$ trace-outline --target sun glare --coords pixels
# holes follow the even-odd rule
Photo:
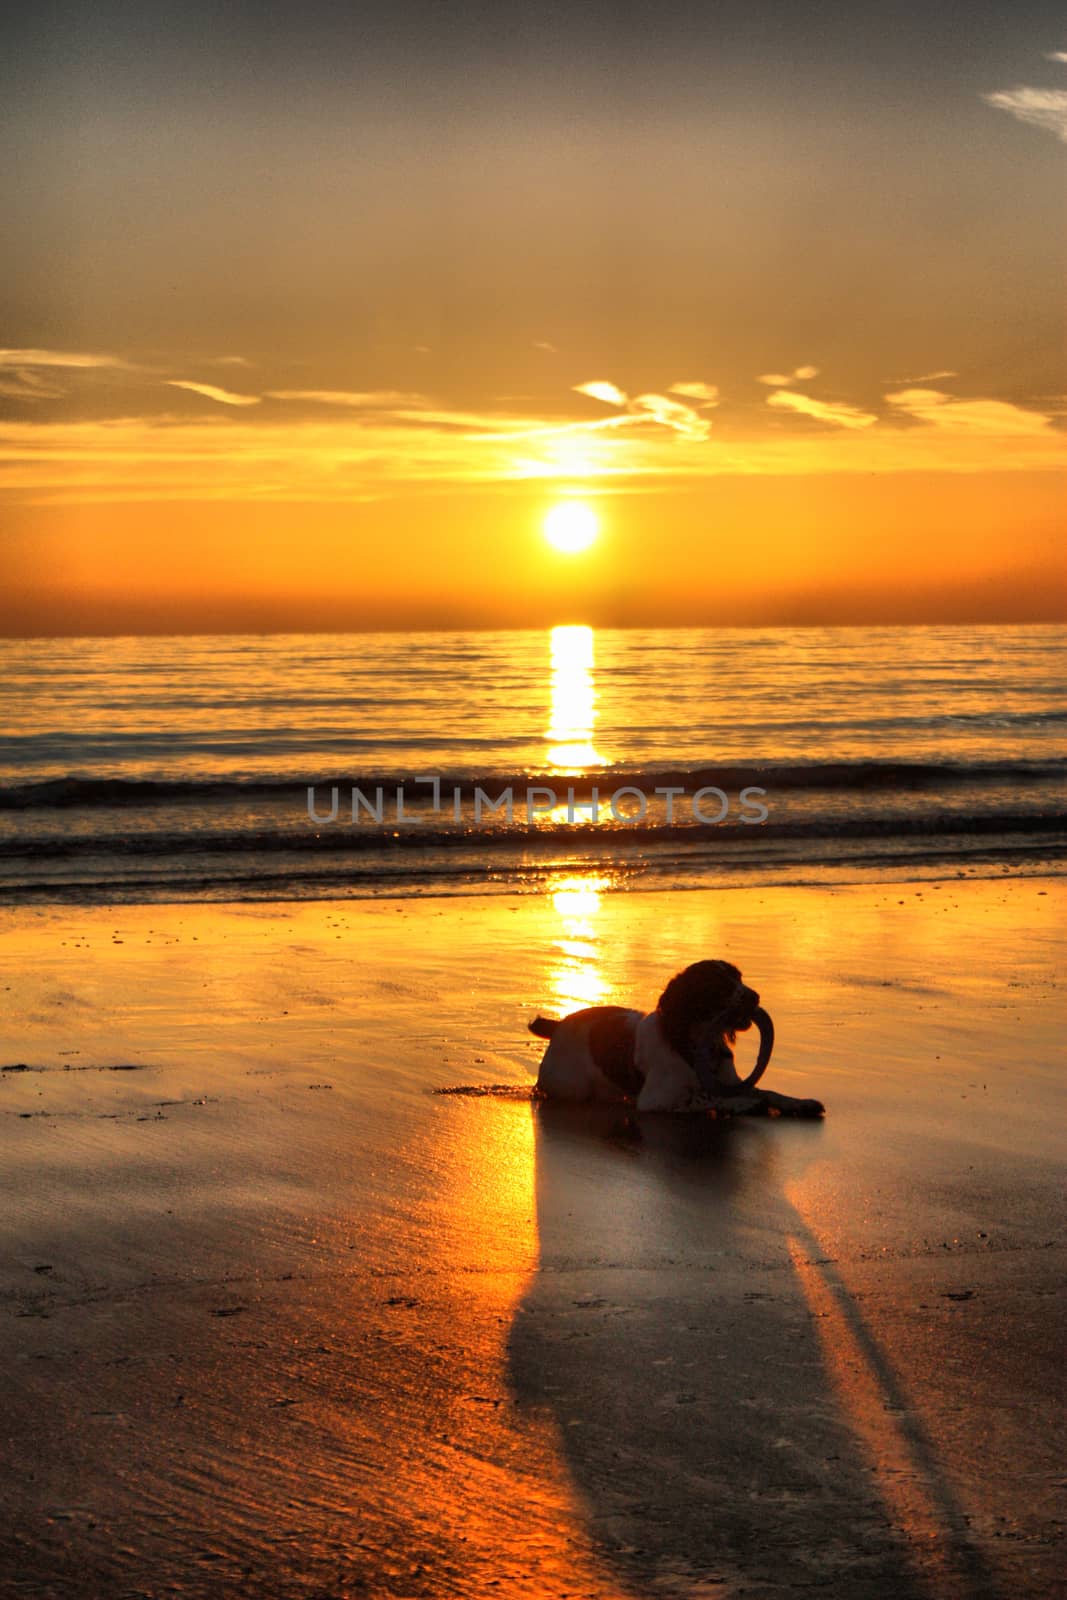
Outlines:
[[[598,517],[589,506],[580,502],[563,502],[553,507],[546,515],[543,527],[546,540],[558,551],[569,554],[577,553],[586,549],[595,541],[599,530]]]

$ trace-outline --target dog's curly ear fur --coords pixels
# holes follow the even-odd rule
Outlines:
[[[692,1065],[696,1031],[700,1025],[720,1013],[731,1001],[741,980],[741,971],[730,963],[719,960],[707,960],[693,964],[674,976],[663,991],[656,1006],[662,1018],[662,1031],[671,1047]],[[732,1044],[734,1037],[733,1032],[724,1035]]]

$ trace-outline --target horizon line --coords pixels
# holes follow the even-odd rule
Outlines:
[[[1010,617],[994,618],[986,617],[914,620],[890,619],[850,621],[778,620],[764,622],[600,623],[574,617],[528,625],[477,623],[462,625],[415,622],[407,625],[374,625],[354,627],[263,627],[102,629],[86,631],[13,632],[0,628],[0,643],[152,638],[179,639],[242,637],[308,637],[448,633],[543,633],[566,627],[584,627],[596,632],[660,631],[665,632],[704,631],[758,632],[805,629],[842,630],[886,629],[1041,628],[1067,627],[1067,610],[1063,615],[1027,618]]]

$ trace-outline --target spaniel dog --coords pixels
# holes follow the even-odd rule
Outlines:
[[[734,1096],[755,1085],[768,1063],[773,1045],[773,1024],[759,1004],[759,994],[742,983],[740,970],[723,960],[704,960],[691,965],[670,980],[653,1011],[647,1014],[619,1006],[596,1006],[574,1012],[557,1021],[540,1017],[528,1025],[532,1033],[549,1040],[540,1066],[536,1089],[547,1098],[572,1101],[635,1100],[638,1111],[678,1111],[698,1106],[702,1096]],[[746,1080],[738,1076],[731,1047],[738,1032],[756,1024],[762,1040],[756,1067]]]

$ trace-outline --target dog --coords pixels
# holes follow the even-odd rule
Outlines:
[[[545,1098],[575,1102],[633,1100],[638,1111],[680,1111],[697,1104],[701,1096],[734,1096],[755,1083],[768,1062],[773,1044],[773,1028],[756,991],[744,984],[738,967],[722,960],[701,960],[672,977],[650,1013],[618,1006],[594,1006],[555,1020],[538,1017],[528,1025],[531,1032],[549,1041],[539,1068],[537,1091]],[[760,1057],[753,1073],[745,1081],[738,1076],[731,1047],[737,1032],[747,1029],[756,1021],[761,1033]]]

